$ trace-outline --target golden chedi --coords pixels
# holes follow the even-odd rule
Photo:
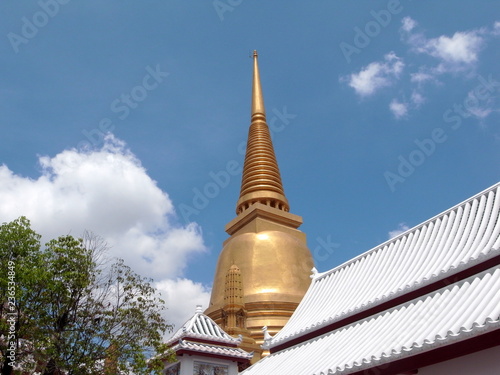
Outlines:
[[[267,123],[257,61],[257,54],[254,50],[254,63],[251,120],[242,178],[241,190],[236,209],[237,217],[226,225],[226,231],[230,236],[225,242],[218,260],[209,307],[205,313],[218,323],[224,330],[233,335],[241,334],[243,338],[242,349],[256,351],[252,363],[262,356],[263,326],[267,326],[269,334],[273,335],[283,327],[301,300],[310,285],[310,272],[314,265],[311,253],[307,247],[305,234],[297,229],[302,223],[302,217],[289,213],[289,204],[285,195]]]

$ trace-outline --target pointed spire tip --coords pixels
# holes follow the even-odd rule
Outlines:
[[[265,117],[265,111],[264,102],[261,85],[257,57],[258,55],[256,50],[254,50],[254,70],[253,75],[252,98],[252,103],[251,116],[253,117],[254,115],[263,116]],[[261,118],[264,120],[265,122],[265,118]]]

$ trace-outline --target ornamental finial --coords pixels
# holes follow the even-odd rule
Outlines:
[[[253,53],[254,63],[254,72],[252,92],[252,106],[251,115],[253,116],[258,115],[263,116],[265,122],[265,111],[262,90],[258,65],[258,54],[256,49]]]

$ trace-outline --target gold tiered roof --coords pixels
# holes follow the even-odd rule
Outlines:
[[[269,128],[266,122],[266,117],[263,97],[258,66],[258,54],[255,50],[253,56],[254,62],[252,96],[251,121],[249,132],[245,159],[244,163],[240,195],[237,205],[236,213],[240,214],[252,205],[257,202],[285,211],[289,212],[289,205],[285,195],[276,158],[273,147]]]

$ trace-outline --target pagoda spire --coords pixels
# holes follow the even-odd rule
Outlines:
[[[250,124],[245,159],[242,172],[241,192],[236,207],[237,216],[227,223],[225,230],[230,237],[225,240],[217,264],[209,306],[205,313],[230,334],[243,336],[240,347],[247,351],[255,351],[252,361],[256,361],[266,353],[261,346],[264,341],[262,326],[268,326],[270,335],[276,334],[291,316],[306,292],[311,282],[309,270],[314,266],[313,256],[307,247],[306,235],[298,229],[302,223],[302,218],[289,212],[289,205],[285,195],[266,117],[258,63],[257,51],[253,52],[253,77]],[[270,120],[271,126],[274,120]]]
[[[244,163],[240,196],[237,204],[236,213],[239,215],[247,209],[253,204],[258,202],[277,209],[288,212],[289,210],[289,205],[285,196],[280,174],[273,147],[269,128],[267,124],[263,97],[258,65],[258,55],[256,50],[253,54],[253,77],[252,96],[251,119],[247,144],[246,154]]]

